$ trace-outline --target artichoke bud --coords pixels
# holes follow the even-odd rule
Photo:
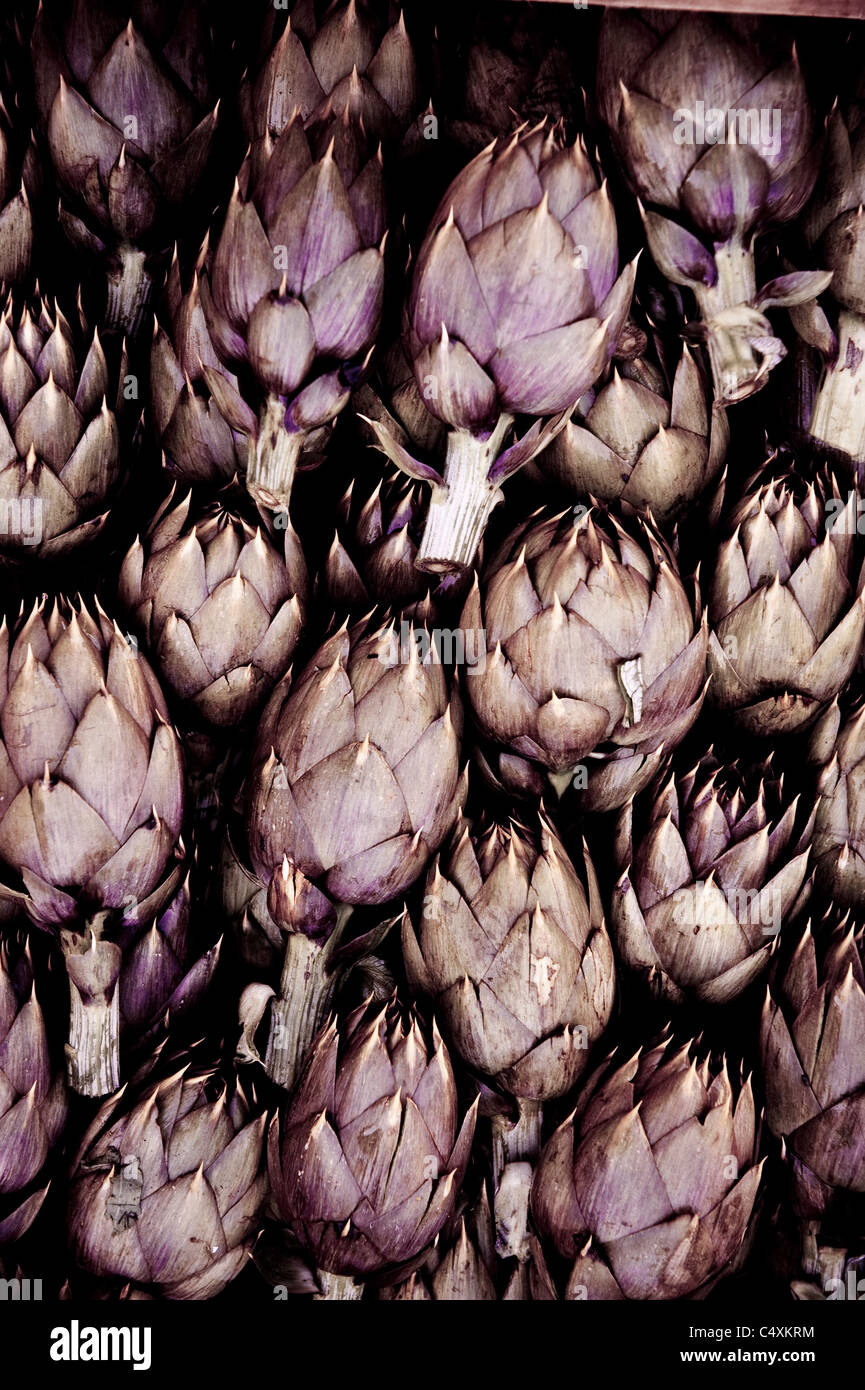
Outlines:
[[[763,1169],[757,1158],[759,1137],[751,1084],[696,1051],[698,1045],[664,1039],[619,1065],[612,1059],[593,1074],[573,1113],[547,1141],[534,1176],[531,1211],[537,1228],[572,1265],[566,1295],[570,1299],[678,1299],[705,1295],[741,1256]]]

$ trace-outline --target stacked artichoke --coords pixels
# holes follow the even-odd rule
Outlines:
[[[20,0],[0,20],[0,1271],[42,1280],[46,1300],[678,1301],[693,1324],[725,1302],[753,1322],[753,1288],[775,1301],[843,1297],[865,1262],[865,955],[865,520],[862,31],[849,31],[849,62],[826,63],[839,31],[703,13],[536,5],[400,6],[393,0],[253,0],[238,13],[205,0]]]

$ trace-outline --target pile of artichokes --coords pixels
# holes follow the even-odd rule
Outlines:
[[[50,1299],[737,1302],[757,1280],[778,1300],[833,1300],[865,1261],[865,520],[865,123],[863,23],[735,19],[723,13],[523,4],[436,6],[390,0],[255,0],[236,11],[204,0],[21,0],[0,22],[0,1271],[41,1280]]]

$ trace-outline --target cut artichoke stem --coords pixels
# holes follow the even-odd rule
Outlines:
[[[288,1090],[293,1089],[304,1059],[315,1036],[327,1016],[335,988],[335,978],[327,969],[327,953],[321,944],[297,931],[288,934],[278,999],[272,1002],[270,1016],[270,1029],[264,1065],[274,1083]]]
[[[108,276],[105,327],[110,330],[121,331],[130,338],[134,338],[139,330],[150,299],[153,283],[145,264],[146,260],[145,252],[129,244],[120,245],[118,252],[120,267],[118,272],[109,271]]]
[[[826,446],[842,452],[854,461],[865,462],[865,318],[848,310],[841,310],[838,322],[838,353],[834,363],[826,367],[814,404],[809,429],[811,436]]]
[[[285,425],[285,404],[278,396],[270,394],[261,411],[257,436],[250,439],[247,472],[247,489],[255,500],[271,510],[286,511],[289,505],[298,460],[302,452],[306,436],[303,431],[289,431]]]
[[[501,1258],[515,1258],[523,1262],[530,1257],[529,1237],[529,1204],[535,1163],[540,1154],[542,1126],[542,1102],[519,1098],[518,1102],[519,1116],[515,1124],[506,1116],[494,1116],[491,1123],[495,1200],[496,1249]]]
[[[734,240],[715,247],[715,261],[719,275],[714,286],[695,286],[695,294],[705,326],[716,399],[720,404],[732,404],[749,396],[764,384],[775,359],[766,350],[766,344],[775,341],[771,323],[753,307],[756,291],[756,277],[753,248]]]
[[[317,1276],[320,1291],[313,1296],[313,1301],[336,1300],[346,1301],[362,1299],[364,1290],[363,1283],[356,1281],[352,1276],[335,1274],[325,1270],[318,1269]]]
[[[264,1063],[266,1071],[274,1082],[288,1090],[293,1089],[312,1041],[326,1019],[338,981],[337,973],[331,971],[329,962],[334,948],[338,945],[352,911],[349,906],[341,905],[337,910],[337,925],[324,943],[317,942],[301,932],[288,932],[279,995],[271,1004],[269,1036]]]
[[[488,475],[514,417],[502,415],[488,437],[482,440],[466,430],[452,430],[448,433],[443,486],[434,486],[424,531],[416,562],[418,569],[435,573],[459,572],[471,566],[492,510],[504,498],[501,490],[489,482]]]
[[[69,1041],[66,1045],[67,1069],[70,1087],[79,1094],[90,1097],[109,1095],[118,1089],[120,1081],[119,1042],[119,978],[121,954],[118,945],[100,939],[98,924],[81,935],[70,931],[61,931],[61,944],[66,961],[70,993]]]

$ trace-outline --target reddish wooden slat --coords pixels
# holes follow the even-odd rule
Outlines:
[[[653,8],[749,13],[773,15],[852,18],[865,20],[865,0],[653,0]],[[605,6],[634,8],[634,0],[603,0]],[[568,4],[577,9],[586,7],[575,0],[541,0],[541,3]],[[589,0],[593,7],[599,0]]]

